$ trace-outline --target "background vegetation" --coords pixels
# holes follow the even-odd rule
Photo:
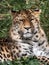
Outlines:
[[[7,38],[8,36],[8,32],[11,25],[12,20],[11,11],[11,10],[16,11],[18,11],[24,9],[30,9],[30,8],[34,10],[34,9],[38,8],[42,10],[42,12],[40,16],[41,24],[41,25],[45,31],[45,32],[47,36],[49,42],[49,0],[1,0],[0,3],[0,39],[3,38]],[[21,60],[17,60],[12,62],[8,61],[9,62],[0,63],[2,65],[41,65],[43,64],[36,59],[30,58],[25,59],[24,57],[24,59],[22,58]],[[47,65],[46,63],[45,65]]]

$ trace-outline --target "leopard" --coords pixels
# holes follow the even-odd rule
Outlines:
[[[43,29],[40,24],[40,21],[39,16],[41,12],[41,10],[37,10],[33,11],[29,9],[30,10],[22,10],[15,12],[17,11],[11,11],[12,19],[12,24],[9,31],[9,39],[12,41],[3,42],[1,43],[0,41],[0,60],[1,62],[10,60],[11,61],[17,59],[15,58],[27,57],[31,57],[36,56],[38,60],[39,59],[43,61],[46,61],[48,64],[49,60],[49,47],[47,38],[45,33]]]

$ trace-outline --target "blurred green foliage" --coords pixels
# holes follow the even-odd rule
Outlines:
[[[47,36],[49,42],[49,0],[48,1],[44,0],[46,1],[43,0],[43,2],[41,2],[41,6],[40,7],[42,10],[42,12],[40,16],[41,24]]]
[[[8,36],[8,32],[11,25],[12,20],[11,11],[10,13],[11,10],[16,11],[18,11],[24,9],[34,9],[38,8],[42,10],[41,14],[40,15],[41,25],[45,31],[46,34],[48,38],[48,42],[49,40],[49,0],[1,0],[0,3],[0,38],[7,38]],[[22,58],[21,60],[17,60],[13,61],[14,62],[9,61],[2,63],[0,63],[0,65],[42,65],[42,63],[36,59],[32,58],[26,58],[28,59],[23,58],[25,59]],[[46,65],[48,64],[43,64]]]

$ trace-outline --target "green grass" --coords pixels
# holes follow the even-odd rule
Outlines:
[[[0,61],[0,65],[43,65],[41,64],[46,65],[48,65],[46,63],[42,62],[40,62],[37,58],[33,58],[29,57],[31,58],[25,58],[17,59],[13,61],[9,61],[9,59],[6,63],[6,61],[2,63]]]

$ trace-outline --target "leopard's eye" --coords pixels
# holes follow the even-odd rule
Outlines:
[[[21,19],[19,20],[23,22],[24,20],[25,19]]]
[[[35,19],[33,18],[32,18],[31,21]]]
[[[34,21],[34,18],[31,18],[30,20],[31,22]]]
[[[35,18],[32,14],[30,21],[34,20]]]
[[[20,21],[23,21],[23,19],[20,19]]]

